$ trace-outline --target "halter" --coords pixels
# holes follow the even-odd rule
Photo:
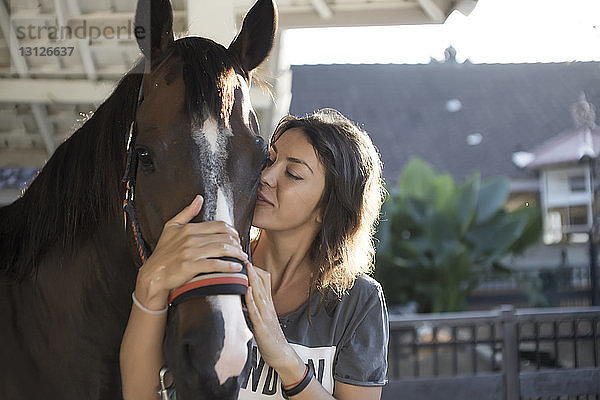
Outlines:
[[[126,147],[127,153],[126,169],[122,181],[127,186],[123,203],[124,220],[125,230],[127,227],[127,221],[129,217],[136,244],[137,251],[143,263],[147,260],[149,254],[138,225],[135,213],[134,198],[134,191],[136,174],[137,172],[138,158],[135,152],[135,143],[137,131],[135,122],[138,109],[143,100],[143,89],[144,75],[142,75],[142,79],[139,87],[136,108],[128,133],[128,139]]]
[[[170,306],[174,306],[192,298],[209,295],[232,294],[244,295],[248,286],[247,272],[243,262],[235,258],[227,257],[215,257],[224,261],[237,262],[242,265],[242,270],[238,273],[204,273],[196,275],[193,279],[171,292],[168,301]],[[127,223],[129,219],[134,236],[138,253],[143,264],[148,259],[149,253],[138,224],[135,212],[134,196],[135,180],[138,162],[138,156],[135,150],[135,142],[137,133],[136,118],[137,110],[143,100],[143,90],[144,74],[139,87],[135,114],[129,128],[127,146],[126,144],[127,155],[126,168],[122,181],[126,186],[126,190],[123,205],[123,212],[125,229],[127,229]],[[249,242],[245,249],[249,255]]]

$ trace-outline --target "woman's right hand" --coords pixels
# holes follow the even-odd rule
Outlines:
[[[239,236],[234,228],[222,221],[214,221],[198,223],[188,222],[197,215],[202,206],[203,198],[198,194],[189,206],[185,208],[178,214],[166,222],[156,247],[151,255],[139,270],[135,290],[136,297],[147,308],[157,310],[166,308],[170,291],[182,285],[199,273],[214,272],[239,272],[243,267],[238,263],[211,258],[228,256],[239,259],[244,262],[248,260],[246,253],[242,250]]]

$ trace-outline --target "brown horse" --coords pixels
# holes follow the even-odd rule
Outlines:
[[[273,43],[276,26],[276,8],[271,0],[258,0],[246,17],[240,33],[228,48],[199,37],[173,38],[171,6],[169,0],[139,0],[136,13],[136,36],[144,57],[122,78],[111,95],[82,127],[60,146],[20,198],[0,211],[0,397],[10,399],[56,398],[61,399],[112,399],[120,397],[119,346],[131,305],[131,296],[140,262],[138,245],[150,253],[156,245],[164,224],[199,193],[205,197],[203,209],[194,221],[222,219],[234,225],[246,245],[259,177],[266,158],[266,144],[258,134],[257,120],[249,101],[250,74],[267,56]],[[243,320],[240,296],[217,295],[191,299],[169,310],[167,358],[173,365],[179,398],[236,398],[240,379],[232,378],[220,383],[214,367],[223,353],[228,319]],[[127,165],[130,187],[135,183],[135,210],[140,243],[136,244],[131,226],[124,230],[122,204],[127,192],[122,177]],[[222,310],[224,303],[233,309]]]

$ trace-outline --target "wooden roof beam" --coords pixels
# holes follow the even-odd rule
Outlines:
[[[331,8],[328,5],[325,1],[326,0],[311,0],[312,5],[321,18],[326,20],[330,19],[333,15]]]
[[[433,22],[438,23],[443,23],[446,17],[446,10],[441,7],[437,1],[431,0],[416,0],[426,14],[431,18]]]
[[[7,8],[3,2],[0,2],[0,26],[2,26],[3,35],[9,41],[9,51],[20,79],[13,80],[19,82],[29,77],[29,72],[27,63],[24,57],[18,51],[18,42],[14,27],[10,19]],[[48,120],[46,105],[36,102],[32,102],[32,109],[36,123],[45,144],[48,154],[51,155],[56,148],[56,143],[53,126]],[[13,93],[12,91],[7,93]]]

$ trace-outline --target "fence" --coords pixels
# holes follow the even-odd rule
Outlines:
[[[421,314],[406,316],[390,316],[389,381],[383,392],[383,400],[406,399],[449,400],[453,399],[484,400],[551,399],[600,399],[600,307],[564,309],[514,309],[509,305],[493,311],[438,314]]]

